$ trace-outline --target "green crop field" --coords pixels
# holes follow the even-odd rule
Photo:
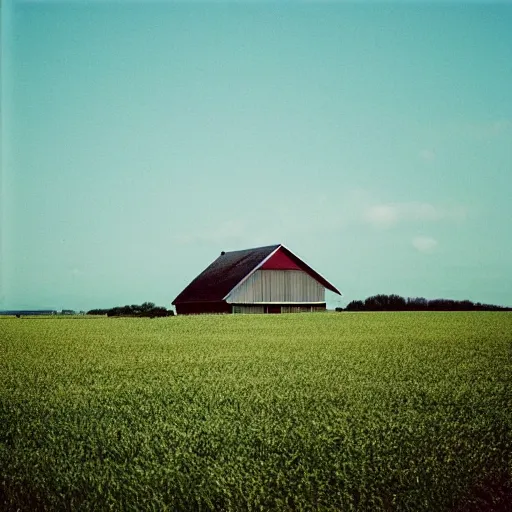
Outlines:
[[[399,510],[422,511],[465,510],[511,510],[512,395],[512,313],[424,313],[338,313],[177,317],[151,320],[115,318],[0,318],[0,510]]]

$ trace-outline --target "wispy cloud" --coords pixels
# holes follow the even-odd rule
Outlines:
[[[423,253],[430,253],[434,251],[438,245],[438,241],[432,237],[426,236],[417,236],[412,239],[411,243],[416,250]]]
[[[389,229],[403,225],[461,221],[466,218],[466,211],[464,207],[438,205],[427,202],[377,202],[371,192],[360,190],[349,190],[343,192],[336,200],[324,195],[313,196],[307,195],[285,199],[270,209],[243,212],[241,218],[224,218],[221,222],[207,221],[189,233],[183,233],[175,237],[176,242],[183,245],[202,243],[232,247],[255,246],[276,243],[292,244],[299,240],[306,240],[315,237],[330,237],[334,234],[360,227],[362,223],[377,229]],[[307,204],[307,215],[304,215],[304,204]]]
[[[392,203],[371,205],[366,208],[363,213],[363,219],[368,223],[378,228],[389,228],[399,223],[414,221],[421,221],[464,220],[466,216],[466,210],[461,206],[449,207],[439,206],[424,202],[405,202],[403,203]]]
[[[496,119],[496,120],[476,122],[468,122],[459,126],[459,131],[468,137],[479,140],[485,140],[495,138],[507,134],[512,134],[512,120],[508,119]]]
[[[364,213],[364,220],[373,225],[379,227],[390,227],[398,222],[400,213],[400,209],[396,205],[386,204],[376,205],[368,207]]]
[[[436,152],[432,149],[428,149],[424,148],[425,149],[420,150],[418,155],[420,159],[421,159],[428,162],[431,161],[435,160],[436,156]]]

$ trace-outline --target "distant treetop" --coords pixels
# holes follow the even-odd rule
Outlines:
[[[130,305],[120,306],[108,309],[92,309],[87,312],[88,315],[106,315],[110,317],[117,316],[140,317],[160,317],[173,316],[174,312],[163,307],[158,307],[152,302],[145,302],[141,305]]]
[[[349,303],[345,309],[336,307],[336,311],[512,311],[512,308],[494,305],[484,304],[479,302],[475,303],[469,300],[436,299],[430,300],[420,297],[406,299],[396,294],[387,295],[383,294],[379,294],[367,298],[363,301],[359,300],[355,300]]]

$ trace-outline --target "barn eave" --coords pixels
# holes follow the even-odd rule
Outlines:
[[[326,301],[285,301],[279,300],[277,301],[264,301],[242,302],[230,302],[226,300],[227,304],[234,305],[246,306],[253,305],[272,305],[276,304],[283,305],[319,305],[326,304]]]
[[[228,298],[233,292],[235,290],[246,281],[262,266],[282,247],[282,245],[278,245],[275,250],[274,250],[257,265],[248,273],[246,274],[244,278],[237,283],[226,295],[222,300],[227,300]]]
[[[341,292],[324,277],[319,273],[313,269],[303,260],[299,257],[295,255],[292,251],[282,244],[279,244],[274,250],[257,265],[224,296],[222,300],[228,301],[229,296],[240,286],[246,281],[257,271],[262,267],[281,249],[285,251],[289,257],[297,259],[300,263],[304,270],[327,289],[341,296],[343,296]]]

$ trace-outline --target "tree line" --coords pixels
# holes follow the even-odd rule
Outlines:
[[[422,297],[409,298],[405,298],[395,294],[387,295],[383,294],[379,294],[366,298],[364,301],[360,300],[355,300],[351,302],[344,308],[338,307],[335,311],[511,311],[512,308],[480,303],[480,302],[475,303],[469,300],[436,299],[428,300]]]
[[[108,309],[92,309],[87,312],[88,315],[105,315],[111,317],[121,316],[126,317],[150,317],[148,318],[173,316],[174,312],[163,307],[158,307],[152,302],[145,302],[140,305],[130,305],[120,306]]]

